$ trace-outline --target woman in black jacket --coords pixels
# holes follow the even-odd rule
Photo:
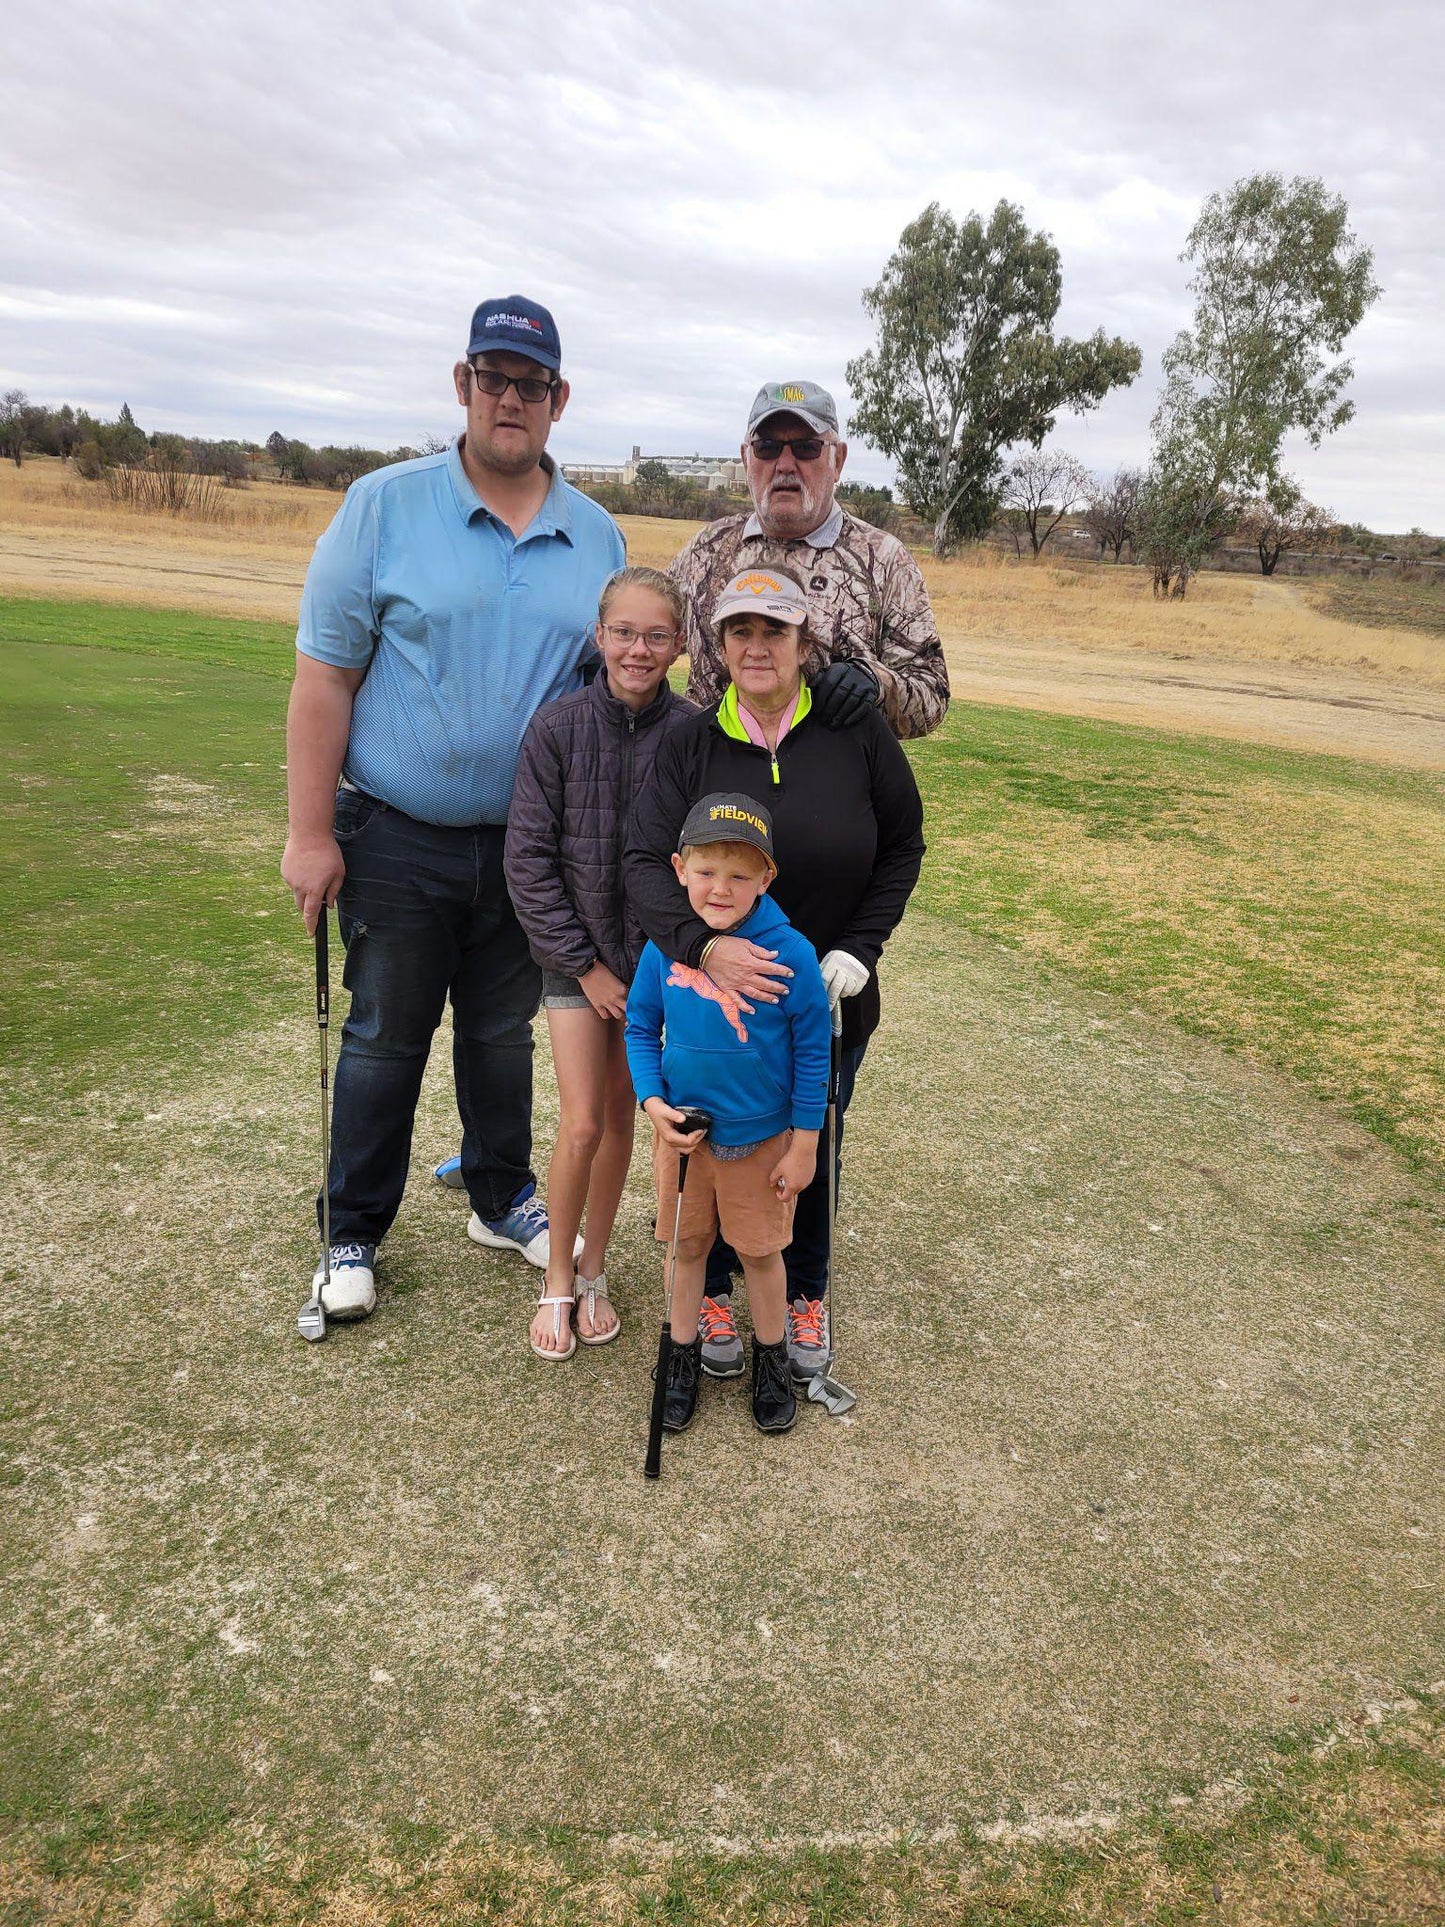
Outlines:
[[[806,604],[801,585],[787,570],[768,567],[734,577],[711,614],[732,682],[719,703],[678,726],[659,747],[651,783],[638,799],[624,868],[629,901],[645,934],[670,958],[707,971],[720,988],[748,1000],[786,996],[786,972],[769,953],[739,938],[718,937],[692,912],[670,866],[680,829],[693,803],[713,791],[741,792],[765,802],[772,816],[778,873],[770,891],[791,922],[816,948],[830,997],[843,1014],[839,1124],[880,1010],[877,968],[883,945],[901,918],[924,857],[921,801],[908,761],[880,712],[872,709],[850,728],[827,729],[810,712]],[[820,1147],[819,1170],[797,1204],[793,1241],[787,1252],[789,1360],[795,1379],[806,1380],[826,1365],[827,1173]],[[718,1377],[742,1372],[742,1349],[730,1308],[732,1253],[720,1240],[710,1257],[703,1315],[704,1367]]]

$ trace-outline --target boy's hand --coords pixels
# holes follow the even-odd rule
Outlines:
[[[594,1010],[602,1017],[620,1019],[626,1016],[627,988],[600,960],[578,979],[579,985]]]
[[[681,1133],[676,1127],[685,1114],[669,1105],[661,1097],[650,1097],[642,1107],[654,1124],[663,1143],[678,1152],[690,1152],[696,1149],[706,1135],[702,1129],[688,1134]]]
[[[770,1174],[769,1180],[783,1203],[795,1199],[811,1183],[816,1170],[819,1131],[794,1130],[790,1144]]]

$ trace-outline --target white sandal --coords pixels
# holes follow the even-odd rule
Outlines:
[[[567,1329],[569,1341],[566,1350],[542,1347],[529,1337],[531,1348],[535,1355],[549,1362],[562,1362],[572,1357],[576,1349],[577,1337],[572,1329],[571,1314],[576,1301],[574,1295],[550,1295],[544,1292],[537,1302],[539,1306],[548,1305],[553,1307],[554,1338],[561,1340],[563,1325],[563,1315],[560,1307],[567,1306]]]
[[[580,1304],[585,1295],[587,1302],[587,1316],[589,1324],[595,1326],[595,1306],[599,1298],[611,1303],[605,1270],[592,1280],[585,1279],[579,1272],[575,1277],[574,1288],[574,1302]],[[620,1322],[603,1334],[586,1335],[578,1331],[576,1335],[579,1342],[585,1345],[600,1346],[612,1342],[620,1335]]]

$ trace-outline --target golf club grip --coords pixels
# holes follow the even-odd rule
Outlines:
[[[329,947],[327,906],[323,903],[317,920],[315,936],[316,976],[316,1006],[318,1027],[324,1029],[328,1027],[329,1011]]]
[[[656,1479],[660,1476],[663,1423],[667,1379],[672,1351],[672,1342],[669,1324],[665,1321],[661,1327],[651,1406],[649,1434],[644,1469],[645,1478]]]

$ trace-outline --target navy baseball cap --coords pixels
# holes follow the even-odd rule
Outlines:
[[[490,351],[503,351],[525,356],[554,371],[559,371],[561,360],[559,335],[551,313],[543,306],[521,295],[513,295],[482,301],[473,314],[467,358]]]

